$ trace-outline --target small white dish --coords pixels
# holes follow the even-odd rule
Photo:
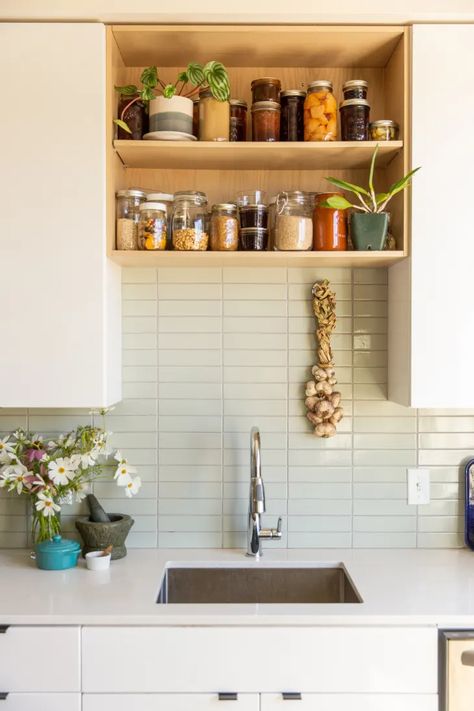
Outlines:
[[[194,135],[182,132],[174,131],[154,131],[143,135],[143,140],[153,140],[176,141],[196,141],[197,139]]]
[[[101,551],[91,551],[85,555],[87,569],[96,571],[109,569],[110,565],[111,557],[110,553],[104,556]]]

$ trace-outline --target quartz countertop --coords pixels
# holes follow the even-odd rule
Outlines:
[[[82,559],[78,567],[64,571],[44,571],[37,569],[26,550],[0,550],[0,624],[47,625],[278,625],[436,625],[446,627],[474,627],[474,554],[466,550],[281,550],[266,551],[261,562],[246,558],[241,550],[130,549],[127,558],[112,562],[110,570],[99,572],[88,571]],[[165,567],[168,562],[214,565],[270,566],[274,564],[344,564],[362,598],[362,603],[336,604],[252,604],[160,605],[155,603]]]

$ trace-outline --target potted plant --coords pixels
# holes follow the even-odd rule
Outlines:
[[[419,166],[390,186],[387,192],[376,193],[373,182],[376,158],[379,147],[377,143],[372,158],[369,172],[368,189],[333,177],[326,178],[327,181],[336,186],[354,194],[361,204],[354,204],[348,201],[343,195],[331,196],[321,203],[322,207],[342,210],[349,209],[356,211],[351,214],[350,223],[352,241],[356,250],[382,250],[386,240],[390,215],[386,211],[386,207],[392,198],[410,185],[413,174],[419,171]]]
[[[157,67],[153,66],[144,69],[140,78],[142,85],[140,90],[136,85],[116,86],[116,90],[123,96],[128,96],[132,97],[130,101],[122,110],[119,118],[114,121],[124,131],[132,132],[124,119],[125,114],[135,102],[140,101],[149,102],[149,131],[175,131],[192,135],[193,103],[191,97],[197,93],[200,88],[208,87],[214,98],[221,102],[228,101],[230,97],[230,84],[226,69],[220,62],[210,61],[204,65],[194,62],[190,63],[184,71],[179,73],[174,84],[166,84],[159,78]]]

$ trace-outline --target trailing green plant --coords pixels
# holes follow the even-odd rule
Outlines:
[[[133,84],[114,87],[121,95],[132,97],[129,103],[124,107],[119,118],[114,120],[117,125],[129,133],[132,133],[124,119],[125,114],[129,107],[138,101],[149,102],[160,94],[166,98],[171,98],[176,95],[189,98],[198,92],[200,88],[207,86],[218,101],[227,101],[230,97],[230,84],[226,68],[220,62],[212,60],[203,65],[195,62],[189,63],[185,70],[179,73],[174,84],[166,84],[159,78],[157,67],[153,66],[148,67],[143,70],[140,79],[142,89]],[[186,85],[192,85],[192,89],[188,90]]]
[[[387,192],[376,193],[374,186],[374,174],[376,159],[379,147],[377,143],[372,158],[369,172],[368,189],[333,177],[328,177],[325,179],[333,185],[356,195],[361,204],[354,204],[350,202],[344,197],[340,195],[330,197],[320,203],[322,207],[337,209],[347,209],[351,208],[357,210],[367,213],[380,213],[384,212],[388,204],[393,197],[404,190],[410,185],[412,177],[421,167],[415,168],[402,178],[390,186]]]

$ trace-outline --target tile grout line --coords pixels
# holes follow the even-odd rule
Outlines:
[[[286,548],[289,549],[289,509],[290,487],[290,478],[289,474],[290,464],[290,435],[289,431],[290,425],[289,405],[290,399],[290,340],[289,317],[290,294],[289,293],[289,268],[285,268],[286,282],[286,314],[287,326],[286,355],[287,371],[286,376],[287,380],[286,387],[286,482],[287,486],[286,495]]]
[[[221,353],[220,362],[220,407],[221,413],[220,421],[221,469],[221,485],[220,489],[221,493],[221,548],[225,548],[224,533],[224,451],[224,267],[220,268],[220,283],[221,287],[220,304],[221,308],[220,321],[221,328],[220,341],[220,349]]]
[[[160,306],[159,289],[159,281],[160,271],[157,267],[155,271],[156,281],[156,288],[155,290],[157,303],[156,304],[156,337],[155,341],[156,349],[157,387],[156,400],[156,414],[155,418],[156,428],[156,436],[155,440],[156,448],[156,495],[157,499],[156,504],[156,547],[159,548],[160,546],[159,519],[160,515],[159,511],[160,507],[160,448],[159,444],[160,438],[159,434],[160,414],[160,372],[159,367],[160,359],[159,319]]]
[[[351,269],[351,328],[352,332],[351,355],[351,431],[351,526],[350,539],[351,543],[350,547],[354,549],[354,430],[355,412],[354,389],[354,323],[355,301],[355,270]]]

